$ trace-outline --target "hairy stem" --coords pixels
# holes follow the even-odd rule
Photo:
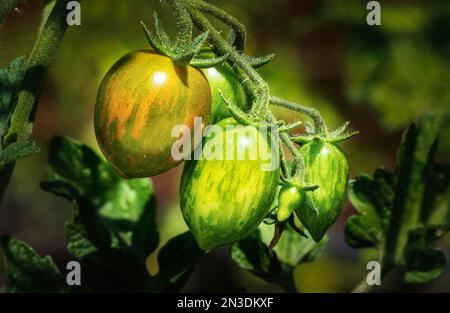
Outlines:
[[[248,75],[248,78],[252,81],[254,85],[251,89],[252,98],[256,101],[252,107],[251,112],[252,117],[258,120],[264,120],[267,110],[268,112],[269,98],[269,86],[256,71],[238,51],[232,47],[230,45],[202,14],[198,11],[198,5],[204,1],[194,0],[185,0],[184,2],[189,13],[195,25],[202,31],[208,31],[210,35],[209,39],[219,54],[224,55],[229,54],[228,59],[237,67],[238,67]]]
[[[174,44],[175,52],[180,52],[188,46],[192,37],[193,29],[192,21],[187,11],[181,3],[177,1],[167,1],[167,4],[173,9],[174,9],[177,20],[177,23],[179,28],[179,32],[175,40]]]
[[[67,12],[66,5],[71,0],[56,0],[46,5],[53,7],[37,39],[30,56],[27,61],[27,69],[23,80],[20,85],[18,95],[18,101],[11,118],[11,124],[8,132],[5,138],[5,146],[15,141],[28,138],[31,134],[34,116],[41,90],[48,73],[48,69],[54,58],[57,49],[62,40],[68,25],[66,21]]]
[[[367,284],[367,278],[365,277],[349,292],[354,293],[368,293],[372,291],[377,287],[380,287],[375,285],[372,286]],[[387,267],[383,265],[382,264],[381,280],[390,272],[392,267]]]
[[[290,172],[289,172],[286,160],[286,157],[282,147],[280,146],[279,150],[281,151],[279,152],[280,158],[280,165],[282,176],[287,179],[291,178],[290,177]]]
[[[42,26],[32,51],[27,61],[27,66],[24,78],[19,87],[18,101],[12,115],[10,128],[4,139],[4,145],[5,147],[15,141],[27,139],[31,133],[34,114],[43,84],[47,75],[48,69],[53,60],[57,49],[62,40],[64,34],[67,27],[66,17],[67,13],[66,6],[69,0],[54,0],[47,3],[44,9]],[[0,201],[2,200],[15,166],[13,162],[0,169]]]
[[[271,95],[270,99],[270,103],[274,105],[286,108],[295,111],[302,113],[310,117],[313,121],[317,131],[320,135],[325,137],[328,136],[328,131],[324,121],[319,111],[313,108],[306,107],[290,101],[288,101]]]
[[[203,1],[197,1],[196,4],[197,8],[201,11],[209,14],[213,16],[228,25],[230,25],[235,32],[236,37],[234,42],[236,50],[240,53],[244,52],[246,44],[247,33],[244,25],[236,19],[221,9]]]
[[[297,148],[292,142],[289,135],[286,133],[281,133],[280,135],[281,139],[283,142],[287,147],[293,156],[294,160],[294,164],[293,175],[294,178],[301,183],[305,182],[304,181],[304,177],[305,167],[303,157],[302,155]]]

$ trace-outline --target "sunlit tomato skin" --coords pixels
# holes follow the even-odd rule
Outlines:
[[[181,162],[173,159],[171,155],[172,144],[178,139],[171,136],[172,128],[176,125],[185,125],[189,127],[193,137],[194,117],[201,117],[206,125],[210,111],[211,95],[209,84],[202,72],[192,67],[181,67],[174,64],[169,58],[155,53],[149,50],[138,50],[130,53],[121,58],[108,72],[102,82],[98,92],[94,118],[95,132],[100,147],[104,155],[122,177],[129,178],[146,177],[155,175],[171,169]]]
[[[295,210],[301,205],[305,198],[304,192],[298,187],[287,184],[282,187],[279,192],[278,199],[278,204],[277,219],[281,222],[287,220]]]
[[[313,191],[306,192],[306,199],[296,210],[297,216],[316,242],[319,242],[329,228],[338,218],[341,212],[347,191],[349,175],[348,161],[344,152],[337,144],[328,143],[320,139],[316,139],[302,146],[299,151],[304,155],[305,171],[305,185],[317,185],[320,187]]]
[[[209,124],[214,124],[226,118],[231,117],[231,115],[219,91],[220,90],[225,98],[239,107],[244,111],[248,111],[248,105],[249,105],[246,94],[231,66],[227,63],[223,63],[218,66],[202,70],[207,78],[211,88],[212,100],[211,111],[209,119]],[[203,52],[202,56],[212,56],[212,53]]]
[[[259,154],[254,158],[238,159],[235,152],[234,158],[214,160],[204,158],[186,162],[183,171],[180,187],[180,206],[185,220],[200,247],[205,250],[209,250],[235,242],[244,238],[256,229],[269,212],[277,191],[280,172],[278,161],[263,171],[264,165],[268,165],[267,158],[261,158]],[[260,149],[265,149],[274,159],[278,157],[278,144],[274,144],[270,136],[263,136],[254,126],[242,126],[233,130],[227,130],[227,125],[238,125],[232,118],[221,121],[217,125],[221,130],[219,134],[205,141],[205,144],[221,146],[225,146],[226,138],[234,138],[233,147],[240,149],[246,153]]]

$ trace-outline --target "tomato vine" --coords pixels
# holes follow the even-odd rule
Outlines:
[[[320,112],[315,109],[285,100],[271,95],[269,85],[254,68],[270,61],[273,55],[258,58],[250,57],[244,54],[246,43],[247,34],[245,26],[228,13],[202,0],[162,0],[161,2],[171,7],[175,12],[179,28],[179,32],[171,51],[168,37],[163,29],[158,17],[155,14],[155,32],[151,32],[142,22],[146,34],[152,47],[158,51],[171,57],[180,64],[202,65],[206,66],[219,63],[225,59],[232,66],[252,100],[251,110],[247,113],[243,111],[225,98],[224,99],[233,116],[243,124],[264,124],[277,127],[281,126],[280,131],[281,140],[293,156],[295,166],[292,174],[286,169],[286,158],[284,150],[280,148],[280,162],[284,179],[292,179],[300,183],[304,183],[305,168],[303,157],[295,145],[299,138],[291,136],[288,131],[297,126],[299,122],[288,125],[276,118],[269,108],[269,104],[286,108],[306,115],[313,121],[314,127],[313,137],[328,138],[330,134]],[[200,47],[207,39],[210,43],[213,50],[219,57],[211,59],[210,62],[196,60],[194,51],[196,46]],[[210,15],[228,25],[231,30],[227,41],[205,16]],[[190,44],[187,39],[192,37],[193,24],[203,33]],[[347,139],[358,132],[351,132],[344,136],[340,137],[339,141]]]
[[[67,27],[66,16],[67,14],[66,7],[69,0],[54,0],[46,3],[42,20],[41,28],[32,51],[30,55],[22,65],[23,77],[17,89],[17,99],[15,104],[10,105],[14,108],[7,122],[8,126],[6,134],[2,134],[1,143],[1,149],[3,150],[16,143],[27,142],[32,132],[33,122],[41,90],[47,75],[48,70],[55,56],[57,50],[62,41]],[[2,198],[9,181],[14,168],[14,162],[10,162],[0,167],[0,200]],[[16,0],[7,0],[2,3],[0,21],[22,1]],[[20,153],[16,156],[21,157],[37,152],[37,149],[30,149],[30,145],[25,145],[21,156]]]

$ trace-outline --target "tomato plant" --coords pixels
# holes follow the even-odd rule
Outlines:
[[[127,54],[114,64],[104,78],[98,92],[94,120],[95,130],[99,145],[106,157],[121,175],[126,178],[146,177],[155,175],[171,169],[181,162],[173,159],[171,155],[171,148],[176,139],[171,134],[172,128],[176,125],[187,125],[192,131],[194,127],[194,117],[202,117],[206,124],[211,104],[211,96],[208,82],[200,71],[192,67],[181,67],[175,64],[170,58],[159,55],[149,50],[139,50]]]
[[[442,119],[438,114],[425,116],[406,131],[399,149],[394,172],[379,167],[372,176],[361,174],[349,182],[349,164],[341,143],[359,133],[348,129],[348,122],[334,131],[329,128],[318,110],[274,96],[270,87],[256,69],[268,63],[274,55],[254,57],[246,54],[247,33],[244,25],[226,12],[204,0],[164,0],[176,15],[178,33],[171,39],[156,13],[152,30],[141,22],[146,37],[152,49],[134,50],[119,59],[106,74],[98,90],[94,116],[95,134],[106,161],[84,144],[69,138],[55,137],[49,143],[48,178],[40,184],[42,189],[70,201],[75,208],[73,215],[64,226],[68,252],[83,268],[83,285],[68,285],[62,271],[50,256],[42,256],[27,244],[9,235],[0,235],[8,284],[5,289],[9,292],[68,292],[143,291],[148,292],[181,291],[202,256],[219,247],[230,246],[230,257],[238,265],[266,281],[280,285],[288,291],[297,291],[293,274],[298,265],[316,260],[328,242],[327,232],[340,216],[348,189],[350,201],[358,212],[346,222],[345,235],[347,243],[354,248],[371,247],[377,254],[377,261],[383,266],[382,277],[399,268],[408,284],[429,282],[444,272],[447,260],[443,252],[435,248],[435,241],[450,230],[448,203],[450,192],[450,163],[441,164],[434,161]],[[0,198],[5,193],[17,160],[38,152],[39,148],[30,138],[36,108],[47,73],[67,27],[66,19],[68,0],[46,1],[44,20],[33,50],[27,58],[17,58],[0,71]],[[206,138],[184,154],[194,156],[186,161],[180,178],[179,201],[181,213],[189,230],[160,245],[155,194],[150,177],[167,171],[183,162],[171,155],[178,138],[172,134],[175,126],[182,125],[190,131],[189,139],[195,142],[195,118],[202,118]],[[296,120],[288,124],[272,111],[272,105],[307,116],[307,122]],[[21,0],[4,0],[0,6],[0,22],[18,4]],[[208,20],[212,17],[224,23],[229,30],[227,38]],[[370,291],[365,278],[355,291]],[[294,130],[303,123],[302,133],[294,134]]]

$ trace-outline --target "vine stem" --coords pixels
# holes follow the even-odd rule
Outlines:
[[[27,138],[31,135],[34,117],[39,97],[50,66],[55,56],[57,50],[62,40],[68,26],[66,21],[67,13],[66,5],[71,0],[55,0],[48,3],[44,11],[51,8],[50,14],[43,25],[30,55],[27,61],[26,70],[24,78],[20,85],[18,95],[18,101],[12,115],[10,128],[4,140],[6,145],[18,140],[23,140]]]
[[[366,279],[364,278],[349,292],[354,293],[367,293],[371,291],[373,287],[373,286],[368,285]]]
[[[274,105],[286,108],[295,111],[305,114],[311,117],[316,127],[319,134],[324,137],[328,137],[328,131],[325,123],[319,111],[313,108],[311,108],[289,101],[274,96],[270,96],[270,103]]]
[[[202,31],[208,31],[210,35],[210,40],[220,55],[224,55],[229,54],[228,59],[236,66],[245,72],[254,85],[250,89],[252,97],[255,102],[251,110],[252,117],[258,120],[264,120],[269,107],[269,86],[249,63],[245,59],[242,55],[229,44],[202,14],[199,12],[200,6],[203,2],[198,0],[185,0],[183,2],[191,17],[195,25]]]
[[[270,91],[268,85],[255,69],[251,66],[244,56],[231,46],[200,12],[203,8],[204,11],[207,5],[207,12],[225,22],[231,27],[235,27],[239,28],[243,31],[232,17],[222,11],[213,10],[211,6],[200,0],[185,0],[183,2],[190,15],[195,26],[202,31],[208,31],[210,35],[210,39],[217,53],[221,55],[229,54],[228,59],[230,61],[244,85],[246,89],[251,95],[254,102],[250,112],[251,116],[257,120],[263,120],[275,124],[278,122],[276,118],[269,109]],[[304,164],[303,157],[294,144],[287,133],[281,133],[280,136],[283,143],[285,144],[292,154],[295,162],[294,177],[301,182],[303,182],[304,174]],[[289,175],[286,168],[282,168],[282,172],[286,175]],[[315,111],[311,110],[304,110],[304,113],[309,114]],[[286,162],[282,162],[281,166],[286,166]],[[284,151],[282,155],[284,158]]]
[[[44,13],[40,30],[34,46],[30,55],[27,60],[24,78],[19,87],[18,98],[17,104],[13,112],[9,129],[3,141],[5,147],[13,142],[26,139],[31,135],[34,117],[40,94],[50,66],[53,60],[57,50],[62,40],[68,25],[66,20],[67,12],[66,5],[71,0],[54,0],[47,3],[44,8]],[[2,199],[12,174],[14,167],[14,163],[11,163],[0,169],[0,200]],[[12,5],[21,1],[6,0],[6,2],[2,1],[0,13],[3,14],[4,5]]]
[[[202,12],[207,13],[213,16],[223,22],[231,26],[235,33],[235,37],[234,44],[236,48],[239,53],[243,53],[245,49],[247,34],[245,26],[236,19],[221,9],[209,3],[201,1],[198,1],[196,5]]]
[[[349,292],[354,293],[368,293],[370,292],[375,288],[379,286],[372,286],[367,284],[367,279],[365,278],[363,278],[357,285],[353,287],[353,289]],[[390,266],[386,268],[386,266],[382,265],[381,268],[384,269],[381,273],[381,280],[384,279],[387,274],[391,271],[392,267]]]

